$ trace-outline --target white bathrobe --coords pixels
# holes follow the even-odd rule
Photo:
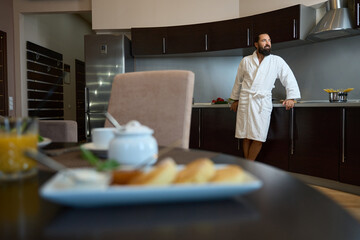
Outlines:
[[[289,67],[281,57],[273,55],[266,56],[259,66],[259,61],[255,50],[255,52],[251,55],[243,58],[239,65],[238,70],[233,89],[230,97],[235,100],[239,100],[237,115],[236,131],[235,136],[237,138],[245,138],[265,142],[266,140],[269,127],[272,108],[272,90],[276,79],[279,79],[286,90],[286,99],[300,99],[300,91],[294,75]]]

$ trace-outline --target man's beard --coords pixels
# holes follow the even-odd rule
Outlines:
[[[259,51],[258,49],[259,53],[260,53],[265,56],[266,56],[270,55],[271,51],[271,47],[267,48],[267,49],[259,47]]]

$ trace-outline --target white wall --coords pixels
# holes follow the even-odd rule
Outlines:
[[[114,29],[129,29],[132,27],[147,27],[166,26],[192,24],[229,19],[239,17],[239,0],[166,0],[96,0],[92,0],[92,10],[93,30]]]
[[[288,7],[295,5],[300,4],[307,6],[311,6],[316,5],[320,3],[326,2],[328,0],[270,0],[272,1],[266,0],[256,0],[258,1],[250,0],[239,0],[239,17],[244,17],[271,11],[276,10],[283,8]]]
[[[77,15],[73,14],[26,14],[24,17],[24,41],[30,41],[43,47],[48,48],[59,53],[63,54],[63,63],[70,65],[71,75],[71,80],[70,84],[64,84],[64,118],[69,119],[76,120],[76,102],[75,89],[76,85],[75,78],[75,58],[84,62],[84,35],[92,33],[91,26]]]

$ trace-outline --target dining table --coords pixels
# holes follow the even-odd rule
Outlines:
[[[175,148],[163,156],[173,158],[177,164],[186,164],[198,158],[209,158],[216,164],[233,164],[241,166],[245,171],[252,174],[262,183],[259,188],[247,193],[219,199],[198,199],[183,201],[146,202],[90,207],[76,207],[54,202],[41,196],[40,191],[43,185],[57,173],[39,163],[37,175],[29,178],[15,181],[0,181],[0,239],[82,239],[86,240],[97,239],[169,239],[198,239],[274,239],[278,240],[285,239],[323,239],[330,240],[335,239],[360,240],[360,223],[346,210],[331,199],[287,172],[259,162],[246,160],[241,157],[203,150]],[[89,167],[89,163],[82,157],[80,150],[75,148],[71,151],[64,151],[57,154],[52,154],[54,159],[71,168]],[[52,143],[40,150],[45,153],[52,153],[74,147],[70,144]]]

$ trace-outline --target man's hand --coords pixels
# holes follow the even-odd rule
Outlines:
[[[237,112],[238,104],[238,100],[234,101],[231,105],[230,110],[235,111],[233,112]]]
[[[286,110],[288,110],[294,107],[295,103],[296,102],[292,99],[288,99],[284,101],[283,104],[286,108]]]

